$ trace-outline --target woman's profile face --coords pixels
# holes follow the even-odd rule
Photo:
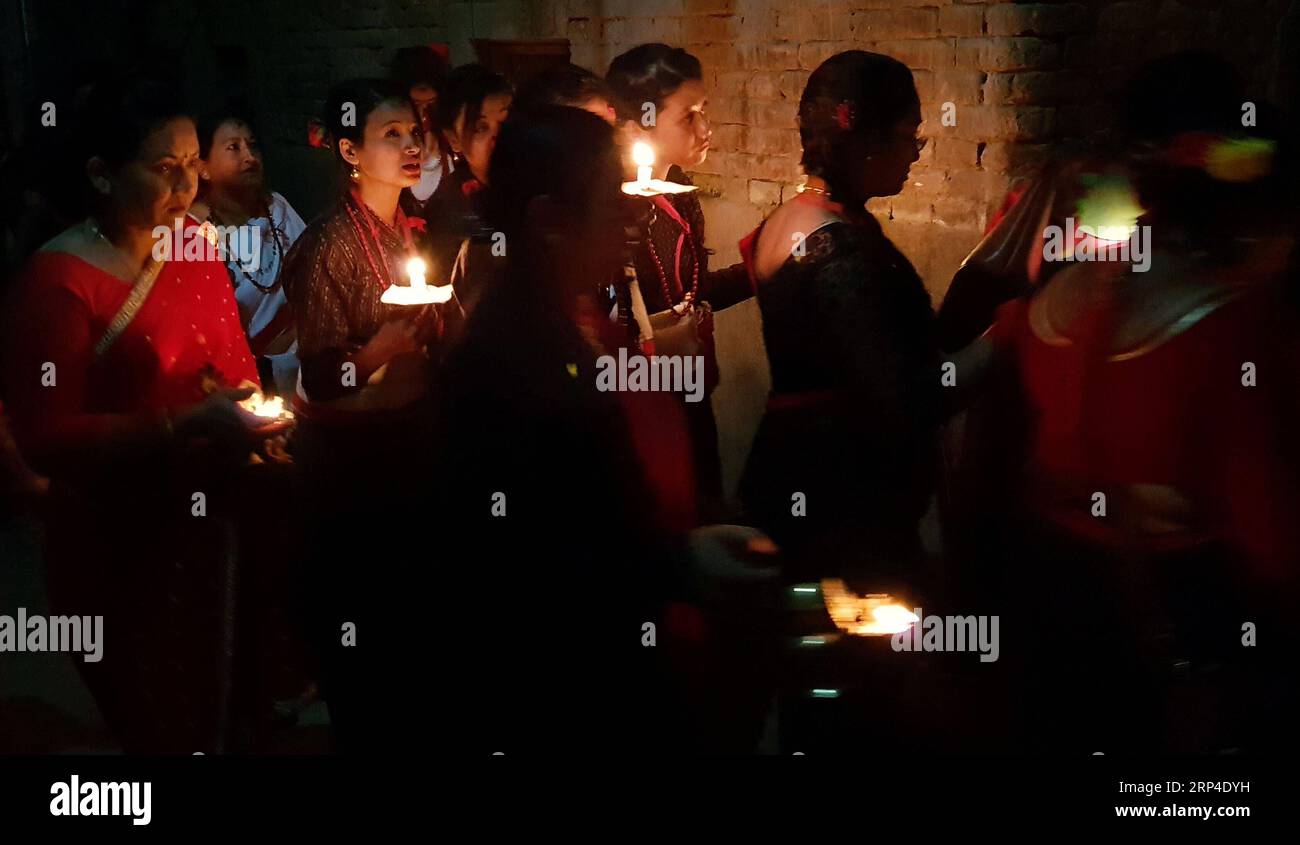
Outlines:
[[[501,127],[508,115],[512,99],[511,94],[496,94],[485,98],[478,118],[473,125],[466,125],[468,118],[466,108],[462,108],[461,113],[457,118],[453,142],[464,157],[474,177],[483,184],[487,184],[489,164]]]
[[[902,190],[907,181],[911,165],[917,161],[926,141],[918,136],[921,119],[919,110],[899,121],[887,131],[883,139],[870,145],[863,161],[864,196],[871,197],[896,195]]]
[[[261,148],[250,127],[241,121],[230,120],[221,123],[213,133],[212,144],[207,159],[203,161],[203,178],[215,186],[261,190],[263,181],[263,170]]]
[[[107,174],[109,189],[106,196],[113,216],[130,226],[152,229],[157,226],[173,226],[176,219],[184,216],[195,199],[198,187],[199,145],[194,122],[188,117],[175,117],[149,134],[140,145],[136,157]]]
[[[700,80],[687,80],[665,100],[656,113],[654,125],[648,130],[660,163],[674,165],[688,170],[698,166],[706,160],[711,142],[712,129],[705,113],[708,93]]]

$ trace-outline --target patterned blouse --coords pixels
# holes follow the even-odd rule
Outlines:
[[[405,263],[411,254],[404,235],[346,193],[306,228],[286,257],[282,281],[296,320],[301,368],[300,389],[310,403],[339,399],[361,391],[366,385],[351,383],[342,377],[344,362],[375,336],[386,321],[422,317],[424,309],[381,303],[380,297],[391,282],[406,284]],[[371,232],[378,233],[378,251]]]

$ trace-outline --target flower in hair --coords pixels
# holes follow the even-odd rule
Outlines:
[[[328,130],[324,124],[317,120],[312,120],[308,122],[307,133],[308,145],[315,148],[326,148],[330,147]]]
[[[1165,150],[1165,160],[1175,166],[1199,169],[1218,181],[1237,183],[1249,182],[1261,178],[1271,170],[1276,143],[1270,140],[1254,138],[1234,138],[1206,132],[1188,132],[1175,137]]]
[[[1267,175],[1271,170],[1276,143],[1270,140],[1255,138],[1226,138],[1211,146],[1206,161],[1206,170],[1214,179],[1233,183],[1250,182]]]
[[[837,106],[835,112],[836,123],[839,129],[843,131],[851,130],[853,123],[853,112],[851,104],[847,101],[842,101]]]
[[[419,231],[422,235],[426,230],[426,221],[423,217],[415,216],[408,216],[406,220],[408,228]]]

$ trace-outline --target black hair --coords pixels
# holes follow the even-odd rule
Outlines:
[[[919,113],[920,103],[911,71],[901,62],[891,57],[871,52],[854,50],[835,54],[822,63],[810,76],[800,99],[798,116],[800,137],[803,150],[801,163],[806,174],[824,179],[835,194],[850,200],[860,190],[854,183],[862,147],[884,139],[896,124],[910,115]]]
[[[521,85],[512,107],[527,110],[548,105],[570,106],[580,108],[593,99],[600,98],[613,104],[615,98],[609,84],[595,73],[583,67],[570,63],[546,69],[534,75]]]
[[[438,97],[437,108],[437,124],[440,131],[445,132],[452,130],[463,107],[466,113],[464,126],[471,130],[481,116],[484,101],[491,96],[511,94],[513,90],[509,82],[502,76],[479,64],[467,64],[457,68],[448,75]]]
[[[383,104],[392,103],[410,104],[409,91],[395,81],[384,79],[355,79],[338,83],[331,88],[327,97],[323,119],[330,135],[330,142],[339,161],[344,163],[338,143],[341,139],[347,139],[360,146],[363,140],[365,125],[371,113]],[[345,123],[345,116],[352,118]]]
[[[539,196],[550,196],[561,204],[582,207],[599,187],[598,179],[611,172],[618,173],[619,163],[613,128],[598,116],[582,110],[560,106],[540,106],[525,113],[513,114],[505,123],[497,139],[490,166],[490,178],[484,196],[484,215],[488,222],[512,241],[522,233],[528,201]],[[603,159],[609,163],[609,169],[594,165]]]
[[[390,67],[390,74],[393,80],[409,89],[418,85],[428,85],[436,91],[440,91],[448,72],[447,63],[443,56],[429,46],[422,45],[400,48],[394,54]]]
[[[212,148],[216,131],[226,122],[236,122],[246,125],[257,135],[256,126],[250,110],[244,103],[232,101],[201,115],[197,122],[197,131],[201,158],[207,159]]]
[[[117,167],[136,158],[145,139],[169,121],[181,117],[193,117],[178,89],[170,83],[144,76],[127,76],[107,79],[96,84],[89,93],[76,119],[77,129],[74,133],[80,153],[86,158],[100,157],[111,167]]]
[[[1292,142],[1281,112],[1265,101],[1257,103],[1257,119],[1252,127],[1243,125],[1243,105],[1249,98],[1234,68],[1214,53],[1185,51],[1155,59],[1139,68],[1123,91],[1118,111],[1129,143],[1135,187],[1155,233],[1161,231],[1160,223],[1171,223],[1182,229],[1191,240],[1211,252],[1215,260],[1232,261],[1237,248],[1230,237],[1233,233],[1260,232],[1294,222],[1295,167]],[[1267,173],[1238,181],[1217,178],[1204,167],[1169,156],[1169,144],[1188,133],[1205,134],[1252,150],[1265,162]]]
[[[701,64],[697,58],[682,48],[674,48],[661,43],[650,43],[637,46],[616,57],[611,63],[605,78],[615,95],[615,107],[621,120],[640,120],[644,103],[653,103],[657,110],[662,108],[664,101],[688,81],[700,81],[703,77]]]
[[[1121,93],[1122,98],[1118,109],[1121,126],[1131,141],[1160,141],[1186,131],[1226,132],[1241,128],[1242,104],[1247,98],[1240,77],[1233,67],[1221,57],[1204,51],[1183,51],[1155,59],[1141,66],[1133,75]]]

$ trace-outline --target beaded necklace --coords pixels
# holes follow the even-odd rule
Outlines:
[[[349,192],[345,206],[370,268],[384,289],[394,284],[388,260],[377,260],[372,252],[365,235],[367,229],[381,259],[384,251],[380,238],[379,224],[388,227],[362,200],[355,188]],[[396,214],[397,229],[402,233],[408,251],[414,253],[412,240],[406,216],[399,205]],[[367,226],[363,228],[361,219],[365,220]],[[379,269],[382,264],[383,272]]]
[[[681,258],[684,246],[692,234],[689,224],[664,196],[655,196],[651,200],[683,229],[678,237],[675,253],[674,270],[673,278],[678,294],[683,295],[683,288],[680,277]],[[675,299],[668,283],[668,277],[655,247],[653,237],[650,232],[656,218],[652,217],[647,227],[646,242],[649,254],[656,269],[660,280],[665,302],[669,308],[676,310]],[[698,256],[693,250],[692,273],[692,281],[690,290],[684,293],[680,304],[686,306],[695,301],[698,295],[700,264]]]

